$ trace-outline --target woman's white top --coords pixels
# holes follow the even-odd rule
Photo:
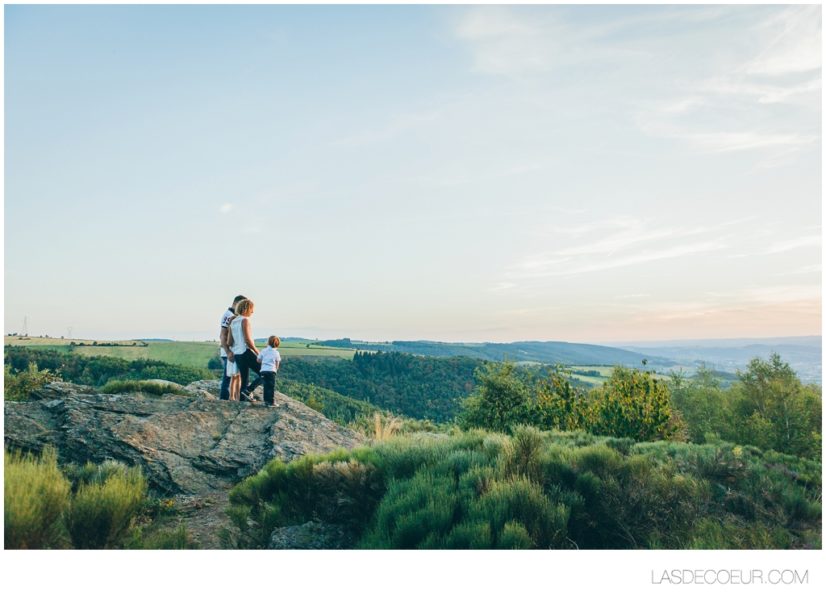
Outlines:
[[[248,349],[245,340],[243,332],[243,322],[247,318],[239,315],[230,323],[230,328],[233,340],[233,344],[230,348],[234,355],[241,355]]]

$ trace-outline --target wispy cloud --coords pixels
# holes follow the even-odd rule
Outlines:
[[[817,5],[806,5],[802,6],[790,6],[768,18],[755,29],[767,41],[763,50],[743,66],[743,71],[749,74],[764,76],[782,76],[819,70],[821,66],[821,7]]]
[[[512,265],[506,273],[507,282],[530,280],[603,271],[663,260],[706,253],[727,248],[729,244],[725,224],[718,224],[706,227],[681,228],[677,227],[659,228],[644,220],[629,218],[616,218],[569,228],[568,232],[574,240],[582,240],[580,244],[565,245],[554,250],[528,256]]]
[[[230,212],[234,209],[234,205],[230,203],[226,203],[220,206],[219,210],[220,212],[225,214]]]
[[[649,115],[638,120],[638,124],[643,132],[651,136],[681,140],[691,145],[700,152],[713,153],[728,153],[742,151],[763,149],[796,150],[816,142],[818,138],[815,134],[783,133],[753,130],[749,131],[703,130],[702,126],[683,125],[667,119],[653,118]]]
[[[812,236],[808,237],[805,237],[783,241],[780,241],[773,244],[767,249],[765,253],[770,254],[780,253],[805,247],[820,247],[822,243],[821,237],[817,236]]]
[[[638,127],[649,136],[682,141],[702,153],[730,153],[750,151],[764,151],[774,159],[762,162],[761,167],[774,167],[788,164],[796,152],[819,141],[821,39],[819,6],[789,6],[770,9],[767,16],[750,24],[744,44],[734,46],[725,59],[710,60],[705,74],[685,79],[664,97],[647,102],[647,107],[636,116]],[[799,111],[777,112],[774,105],[795,105]]]
[[[779,254],[799,249],[814,247],[819,248],[822,244],[822,238],[819,236],[804,236],[780,241],[772,240],[774,233],[770,231],[768,232],[763,232],[760,237],[755,241],[756,247],[753,251],[729,255],[730,258],[743,258],[770,255]]]

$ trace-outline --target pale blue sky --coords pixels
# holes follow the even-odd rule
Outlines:
[[[485,6],[5,6],[5,331],[21,331],[25,315],[32,334],[114,337],[212,338],[223,309],[237,292],[256,300],[255,335],[383,339],[613,341],[821,334],[821,10],[819,6],[606,6],[508,7]]]

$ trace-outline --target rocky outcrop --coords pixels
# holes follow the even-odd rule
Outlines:
[[[159,496],[202,495],[224,490],[241,479],[258,471],[273,457],[287,461],[308,453],[322,453],[338,448],[350,448],[363,442],[360,435],[335,423],[301,403],[280,393],[276,394],[277,407],[217,400],[217,382],[196,382],[183,389],[180,394],[167,394],[161,397],[142,394],[101,394],[87,387],[57,382],[46,386],[29,402],[5,401],[5,443],[12,448],[37,451],[48,445],[55,446],[62,462],[100,462],[111,459],[142,467],[151,487]]]
[[[335,549],[346,549],[353,548],[354,543],[352,537],[340,526],[322,523],[317,521],[311,521],[304,524],[283,527],[275,529],[270,536],[268,549],[312,549],[316,550]]]

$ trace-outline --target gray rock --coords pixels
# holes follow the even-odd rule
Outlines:
[[[62,462],[100,462],[111,459],[142,467],[153,491],[163,496],[207,494],[225,490],[246,476],[256,473],[273,457],[288,461],[307,453],[323,453],[339,448],[351,448],[364,442],[362,436],[333,422],[305,405],[282,394],[276,394],[278,408],[216,400],[218,381],[193,383],[180,394],[166,394],[160,397],[140,393],[100,394],[91,388],[65,383],[51,383],[39,391],[34,402],[5,402],[5,443],[9,447],[39,452],[46,445],[54,445]]]
[[[352,539],[341,526],[312,521],[300,525],[288,526],[275,529],[270,536],[268,549],[348,549],[353,547]]]

